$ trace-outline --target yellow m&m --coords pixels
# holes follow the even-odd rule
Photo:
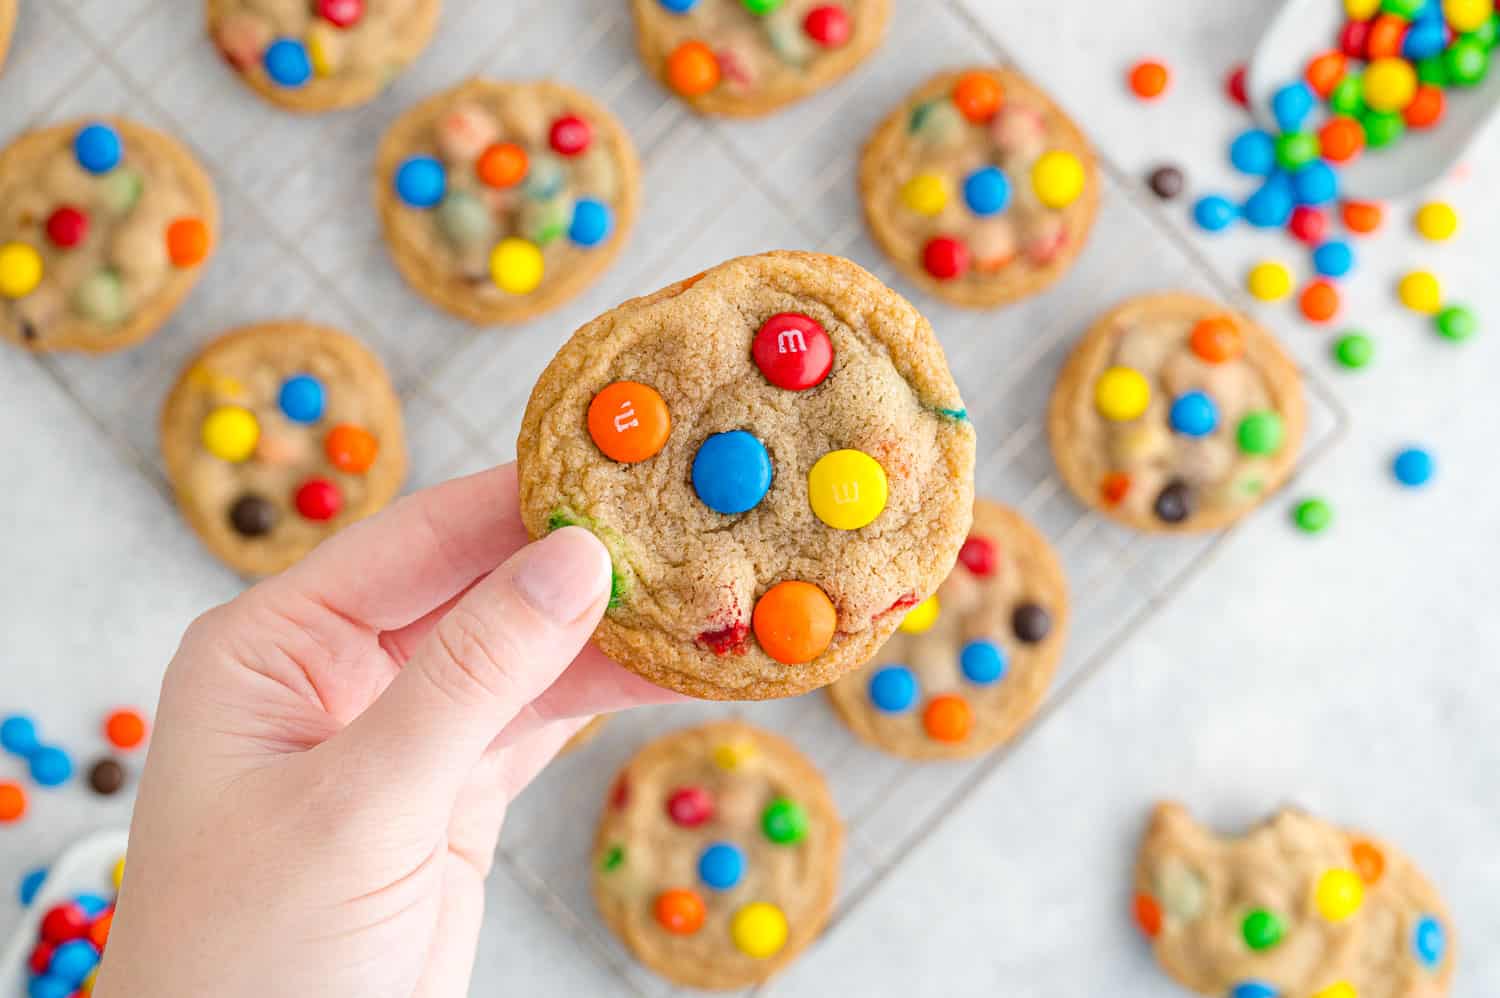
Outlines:
[[[949,202],[950,194],[948,181],[943,175],[931,172],[916,174],[901,187],[901,199],[908,209],[918,214],[931,217],[941,214]]]
[[[736,947],[748,956],[760,959],[771,957],[780,951],[785,944],[788,933],[788,923],[782,911],[774,905],[763,902],[754,902],[741,907],[734,915],[731,924],[731,936]]]
[[[886,506],[888,495],[887,477],[881,465],[867,454],[856,450],[844,449],[827,453],[814,464],[808,475],[809,502],[815,515],[828,526],[843,530],[860,529],[875,520]]]
[[[915,606],[905,616],[899,626],[900,631],[910,634],[921,634],[929,630],[936,622],[940,614],[940,607],[937,595],[933,595]]]
[[[516,237],[510,237],[501,241],[492,252],[490,263],[492,279],[496,285],[509,294],[522,295],[532,293],[541,283],[546,269],[541,249],[528,240]]]
[[[1339,981],[1315,993],[1311,998],[1358,998],[1358,993],[1355,987],[1346,981]]]
[[[1415,216],[1414,223],[1419,234],[1427,240],[1439,242],[1448,240],[1456,233],[1459,222],[1457,213],[1450,204],[1443,202],[1429,202],[1421,206]]]
[[[1350,870],[1335,867],[1323,873],[1317,883],[1314,896],[1315,905],[1322,917],[1331,922],[1341,922],[1354,915],[1362,905],[1364,885],[1358,874]]]
[[[1398,296],[1403,305],[1412,310],[1424,314],[1437,314],[1442,308],[1442,289],[1438,278],[1429,271],[1412,271],[1403,276],[1398,285]]]
[[[254,454],[259,438],[259,427],[255,415],[247,409],[237,406],[222,406],[212,411],[204,421],[201,428],[202,442],[212,455],[223,460],[235,463],[246,461]]]
[[[1142,373],[1130,367],[1116,366],[1105,370],[1095,384],[1094,398],[1096,409],[1107,419],[1117,422],[1128,422],[1136,419],[1146,412],[1151,398],[1150,384]]]
[[[337,71],[340,58],[340,41],[333,26],[324,22],[316,22],[309,28],[306,39],[306,46],[314,74],[319,77],[330,77]]]
[[[1388,113],[1401,111],[1410,103],[1415,95],[1418,83],[1415,70],[1408,60],[1396,57],[1377,58],[1367,66],[1362,78],[1365,101],[1372,110]]]
[[[1032,184],[1036,195],[1044,206],[1055,209],[1064,208],[1076,201],[1083,191],[1086,180],[1085,172],[1082,164],[1077,157],[1067,151],[1055,150],[1044,154],[1034,163],[1032,171]]]
[[[32,246],[22,243],[8,243],[0,247],[0,296],[11,299],[19,299],[31,293],[39,284],[43,275],[43,262],[41,256]]]
[[[1492,4],[1486,0],[1443,0],[1443,12],[1446,20],[1455,33],[1463,34],[1480,30],[1490,18],[1492,11]]]
[[[1263,261],[1252,268],[1247,279],[1247,288],[1252,295],[1261,301],[1279,301],[1291,294],[1293,287],[1293,281],[1290,269],[1280,262],[1272,261]]]
[[[755,757],[757,750],[753,743],[746,741],[720,743],[713,748],[711,755],[714,764],[725,771],[734,771]]]

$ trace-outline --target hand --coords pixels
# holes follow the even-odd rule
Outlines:
[[[632,675],[585,645],[606,607],[610,586],[609,554],[582,528],[565,528],[527,547],[513,465],[428,489],[329,539],[299,564],[192,623],[166,672],[154,735],[135,810],[125,879],[94,998],[263,998],[270,995],[458,997],[467,993],[489,870],[506,807],[592,713],[679,698]]]

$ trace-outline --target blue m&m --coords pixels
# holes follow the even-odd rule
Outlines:
[[[662,7],[669,12],[677,14],[683,14],[692,10],[697,4],[699,0],[659,0]]]
[[[1258,129],[1249,129],[1235,138],[1231,144],[1229,153],[1232,165],[1241,172],[1254,176],[1267,176],[1275,169],[1276,163],[1274,139],[1265,131]]]
[[[1224,230],[1239,217],[1239,209],[1227,199],[1218,195],[1210,195],[1199,199],[1194,205],[1193,214],[1195,223],[1207,232],[1219,232]]]
[[[94,122],[78,132],[74,140],[74,154],[79,166],[88,172],[96,175],[107,173],[118,165],[122,156],[122,144],[119,134],[110,126]]]
[[[1301,168],[1290,178],[1294,197],[1299,204],[1312,205],[1321,205],[1333,201],[1338,195],[1339,186],[1336,172],[1325,160],[1314,160]]]
[[[313,75],[313,67],[307,48],[299,39],[281,38],[273,42],[266,50],[263,57],[264,68],[273,82],[284,88],[299,88],[305,85]]]
[[[1297,132],[1315,105],[1315,95],[1307,83],[1299,81],[1280,88],[1272,97],[1271,108],[1278,125],[1283,132]]]
[[[278,401],[283,414],[291,421],[301,424],[309,424],[317,422],[324,412],[326,400],[324,387],[319,380],[309,375],[301,374],[289,378],[283,382],[279,394]]]
[[[1423,449],[1414,447],[1402,450],[1394,459],[1392,465],[1393,474],[1402,485],[1415,488],[1425,485],[1431,480],[1435,469],[1435,463],[1431,454]]]
[[[575,202],[573,215],[569,230],[569,238],[576,244],[583,247],[593,247],[607,240],[613,231],[613,218],[609,206],[595,199],[584,198]]]
[[[917,686],[914,675],[910,669],[901,665],[894,665],[881,668],[874,673],[869,682],[869,695],[872,702],[879,710],[889,713],[901,713],[911,708],[916,696]]]
[[[442,202],[446,189],[446,175],[442,164],[434,158],[426,156],[414,156],[403,162],[396,172],[394,183],[396,193],[405,204],[419,208],[431,208]]]
[[[1433,968],[1441,964],[1446,950],[1445,932],[1441,923],[1431,916],[1425,916],[1417,923],[1413,938],[1414,949],[1419,959],[1426,967]]]
[[[53,975],[49,974],[33,978],[28,985],[27,998],[71,998],[75,988],[71,983]]]
[[[35,782],[45,787],[55,787],[67,782],[73,774],[73,762],[66,752],[59,748],[48,746],[41,746],[29,756],[30,775]]]
[[[19,886],[18,897],[22,906],[29,906],[35,898],[48,874],[47,867],[38,867],[27,872],[23,877]]]
[[[1005,673],[1006,663],[1002,650],[992,641],[980,639],[966,643],[960,654],[960,665],[965,678],[978,685],[988,685],[1000,680]]]
[[[1264,184],[1247,199],[1243,207],[1243,215],[1251,225],[1261,228],[1273,228],[1285,225],[1290,218],[1295,207],[1295,194],[1291,179],[1287,174],[1279,170],[1270,174]]]
[[[1217,406],[1208,395],[1200,391],[1190,391],[1179,396],[1173,401],[1170,411],[1170,423],[1173,430],[1188,437],[1201,437],[1209,435],[1217,428],[1219,419]]]
[[[1313,264],[1319,274],[1333,278],[1345,277],[1354,267],[1354,251],[1346,240],[1331,240],[1320,245],[1313,253]]]
[[[1011,194],[1009,181],[1003,172],[992,166],[986,166],[970,173],[964,183],[964,195],[967,205],[974,214],[980,216],[990,216],[1004,211],[1008,206]]]
[[[26,759],[41,747],[35,725],[31,718],[23,715],[13,715],[5,718],[0,724],[0,744],[6,751]]]
[[[755,507],[766,495],[772,480],[772,464],[764,443],[743,429],[711,435],[700,446],[693,462],[692,481],[696,493],[702,502],[715,512],[731,515],[745,512]]]
[[[721,891],[731,889],[739,883],[743,876],[745,861],[742,851],[733,844],[725,842],[717,842],[710,845],[701,853],[698,865],[699,878],[710,888]]]
[[[1252,980],[1239,983],[1230,991],[1230,998],[1280,998],[1279,992],[1272,986],[1264,982]]]
[[[91,941],[84,939],[73,939],[60,944],[53,953],[48,969],[48,976],[62,980],[75,988],[81,985],[88,976],[100,962],[100,953]]]

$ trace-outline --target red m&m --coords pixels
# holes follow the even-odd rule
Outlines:
[[[986,538],[977,536],[971,536],[966,539],[959,552],[958,559],[971,574],[981,577],[987,577],[994,573],[998,565],[998,553],[993,542]]]
[[[317,10],[320,17],[339,28],[349,28],[358,23],[364,14],[365,0],[317,0]]]
[[[969,269],[970,255],[967,245],[961,239],[945,236],[938,236],[928,241],[923,252],[923,263],[927,273],[938,280],[952,280],[961,276]]]
[[[714,805],[712,796],[703,788],[695,786],[678,788],[669,797],[666,804],[667,813],[673,822],[682,827],[696,827],[710,820],[714,814]]]
[[[752,348],[753,359],[767,380],[778,387],[793,391],[807,390],[816,386],[826,379],[832,368],[834,353],[830,338],[821,323],[802,313],[779,313],[766,321],[757,333]]]
[[[805,18],[803,24],[805,33],[814,41],[824,48],[838,48],[846,44],[851,36],[852,30],[850,19],[844,8],[837,4],[826,4],[812,9]]]
[[[328,521],[339,513],[343,503],[341,495],[334,484],[324,479],[312,478],[305,482],[295,493],[295,505],[301,515],[307,519],[315,521]]]
[[[66,205],[58,208],[50,215],[46,223],[46,230],[50,241],[59,249],[70,249],[82,243],[86,237],[89,225],[88,216],[78,208]]]
[[[549,139],[552,149],[560,155],[570,157],[582,154],[589,148],[592,138],[592,129],[588,123],[576,115],[567,115],[556,120],[551,127]]]

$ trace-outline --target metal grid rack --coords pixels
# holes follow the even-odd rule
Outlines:
[[[1012,60],[957,0],[897,0],[890,37],[922,42],[885,48],[851,80],[767,121],[719,122],[697,118],[659,89],[637,65],[626,3],[616,0],[450,0],[434,47],[377,102],[357,111],[308,119],[281,113],[253,98],[223,66],[204,37],[198,0],[30,0],[22,14],[25,44],[12,53],[0,106],[0,140],[40,123],[74,116],[125,113],[184,138],[214,173],[225,209],[221,245],[201,285],[170,324],[142,348],[106,357],[40,357],[37,362],[164,495],[169,495],[155,439],[157,408],[178,368],[198,345],[238,323],[296,314],[347,328],[384,356],[406,405],[415,488],[508,459],[534,378],[573,328],[606,308],[739,253],[798,246],[848,255],[918,302],[940,334],[980,435],[979,492],[1017,506],[1054,541],[1069,573],[1075,621],[1068,651],[1038,723],[1051,721],[1128,635],[1192,579],[1219,539],[1140,537],[1080,508],[1054,475],[1042,423],[1045,399],[1069,344],[1098,313],[1129,294],[1172,287],[1237,298],[1106,156],[1104,204],[1089,245],[1068,277],[1049,293],[997,312],[975,313],[942,306],[906,284],[865,236],[855,193],[856,150],[882,115],[927,75],[945,66]],[[621,118],[639,145],[645,173],[643,215],[620,262],[580,299],[528,326],[478,330],[442,315],[406,289],[388,261],[371,202],[371,163],[384,127],[416,99],[475,74],[503,77],[554,76],[594,93]],[[842,917],[973,789],[1005,765],[1005,751],[962,765],[913,766],[866,749],[844,730],[819,694],[763,704],[706,704],[640,711],[614,720],[593,745],[558,762],[512,810],[500,858],[592,955],[617,971],[626,990],[655,996],[673,989],[633,963],[595,918],[586,880],[594,814],[617,767],[651,734],[711,717],[733,714],[789,735],[826,772],[851,832],[838,918]],[[1314,376],[1308,376],[1311,425],[1304,469],[1341,433],[1346,418]]]

